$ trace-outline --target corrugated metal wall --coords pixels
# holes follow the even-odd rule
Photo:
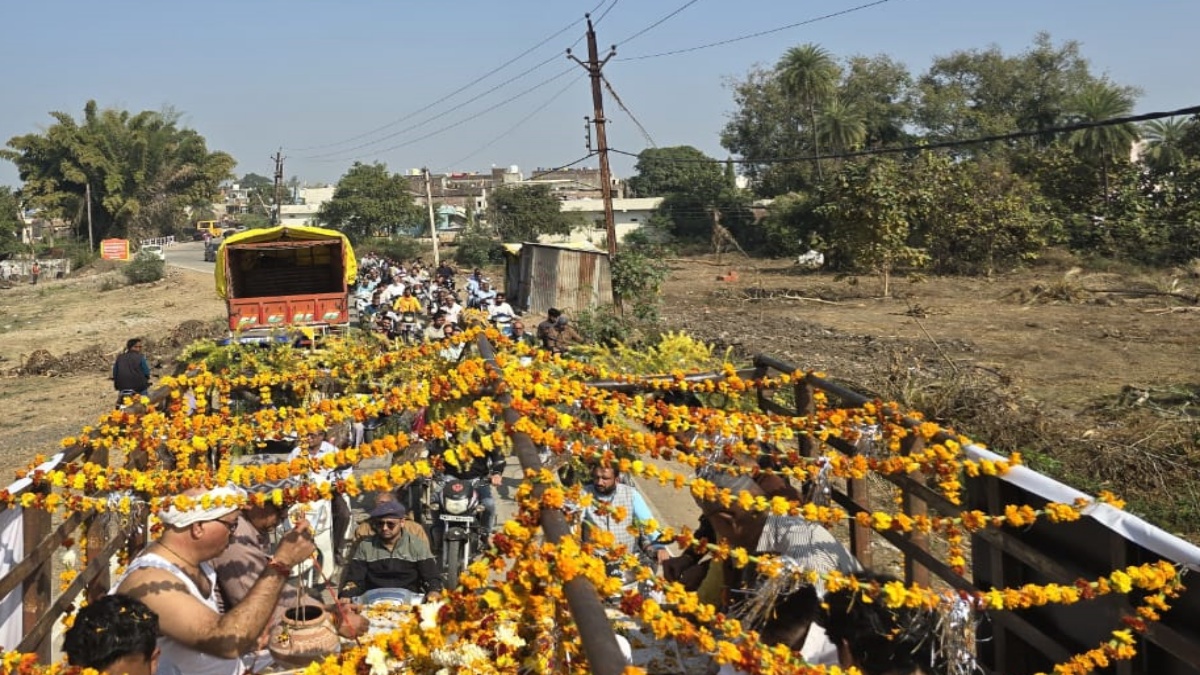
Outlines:
[[[613,302],[608,256],[603,252],[582,251],[548,245],[524,244],[517,260],[509,260],[509,270],[506,274],[506,295],[516,300],[517,309],[540,315],[552,306],[572,314],[590,307]],[[515,291],[511,286],[516,281]]]

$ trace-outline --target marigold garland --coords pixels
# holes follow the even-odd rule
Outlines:
[[[196,500],[178,495],[187,486],[284,484],[269,493],[231,499],[231,506],[250,501],[312,501],[332,494],[391,489],[434,473],[436,462],[404,462],[333,484],[312,479],[314,471],[396,454],[418,440],[448,440],[448,463],[462,463],[496,448],[508,449],[512,432],[522,432],[552,452],[617,462],[622,470],[730,507],[830,524],[852,520],[844,510],[717,488],[711,480],[669,470],[651,460],[678,459],[695,469],[751,474],[762,470],[745,462],[764,452],[764,442],[783,466],[773,471],[788,479],[808,480],[822,471],[835,478],[921,473],[949,502],[958,503],[964,477],[1002,474],[1021,461],[1018,454],[999,462],[969,460],[962,449],[971,442],[888,402],[874,401],[857,408],[836,408],[819,392],[814,414],[793,417],[742,410],[759,387],[776,388],[794,384],[802,372],[750,381],[739,377],[731,364],[723,365],[722,378],[689,383],[680,371],[658,379],[630,376],[510,344],[489,329],[504,376],[502,384],[479,359],[467,358],[451,367],[437,356],[440,345],[381,349],[381,342],[332,339],[321,350],[261,353],[246,349],[237,371],[197,368],[188,375],[162,379],[169,392],[164,408],[138,415],[118,409],[63,443],[64,447],[146,453],[151,468],[135,470],[78,461],[43,472],[41,457],[24,473],[38,489],[15,495],[0,490],[0,503],[57,511],[129,513],[135,506],[190,508]],[[586,543],[570,536],[553,545],[541,539],[538,511],[587,505],[578,488],[564,489],[550,471],[529,472],[517,493],[518,513],[494,538],[494,550],[471,564],[436,612],[414,610],[399,627],[306,669],[313,674],[354,672],[370,664],[401,663],[419,673],[454,667],[475,672],[586,672],[576,631],[566,612],[562,584],[585,577],[607,597],[620,594],[620,582],[608,576],[606,562],[616,560],[663,595],[664,602],[625,595],[620,607],[658,637],[697,647],[717,660],[756,673],[840,673],[840,668],[812,668],[785,651],[762,646],[755,634],[676,585],[655,579],[607,535]],[[1018,610],[1050,604],[1071,604],[1114,593],[1144,593],[1132,616],[1096,647],[1056,666],[1054,673],[1083,673],[1135,654],[1135,635],[1160,617],[1183,588],[1177,569],[1161,562],[1127,567],[1093,579],[948,596],[916,585],[886,584],[870,591],[889,606],[937,607],[965,598],[983,611]],[[942,533],[949,542],[948,564],[962,569],[964,534],[990,527],[1025,527],[1037,521],[1072,522],[1097,503],[1122,504],[1104,492],[1094,500],[1042,506],[1008,505],[1000,515],[967,509],[955,515],[910,516],[900,511],[859,512],[852,521],[878,531]],[[232,452],[251,450],[267,439],[306,436],[308,432],[418,409],[439,411],[420,431],[390,434],[357,448],[314,460],[306,458],[258,466],[233,464]],[[727,396],[730,409],[697,409],[590,387],[584,378],[639,383],[649,392],[684,391]],[[783,573],[778,560],[719,542],[698,542],[690,530],[667,528],[662,534],[682,546],[698,546],[738,567],[753,563],[767,576]],[[828,449],[818,461],[786,447],[801,437],[858,443],[867,428],[877,429],[873,452],[851,455]],[[55,664],[40,666],[31,655],[6,652],[0,660],[0,674],[85,672]],[[496,392],[505,391],[524,418],[511,427],[500,423]],[[833,573],[822,578],[828,588],[858,587],[854,577]],[[258,399],[258,410],[242,413],[236,400],[248,393]],[[921,449],[905,454],[906,438],[922,438]],[[472,340],[480,331],[473,329],[455,341]],[[85,552],[83,540],[63,544]],[[182,469],[162,468],[167,457]],[[911,429],[902,418],[919,420]]]

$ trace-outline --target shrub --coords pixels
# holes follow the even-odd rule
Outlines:
[[[632,303],[630,307],[635,317],[644,321],[652,321],[657,318],[660,288],[667,275],[668,267],[659,257],[647,255],[637,250],[627,250],[619,253],[610,261],[613,291],[623,302]]]
[[[159,280],[165,276],[165,261],[155,256],[138,253],[121,271],[131,284],[147,283]]]
[[[483,228],[472,226],[465,229],[456,239],[456,247],[453,260],[466,267],[482,267],[503,262],[503,249],[502,244],[489,235]]]
[[[574,323],[579,332],[592,343],[604,346],[635,342],[633,337],[637,332],[634,322],[620,313],[614,305],[603,305],[584,309],[574,317]]]

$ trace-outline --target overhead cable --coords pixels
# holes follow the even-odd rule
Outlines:
[[[597,27],[612,9],[617,5],[620,0],[612,0],[612,3],[599,15],[594,23]]]
[[[733,38],[686,48],[651,54],[632,56],[615,59],[619,61],[627,61],[640,60],[663,57],[691,52],[725,45],[772,34],[815,23],[885,4],[893,0],[875,0],[875,1],[779,27]]]
[[[720,163],[731,162],[737,164],[765,164],[806,162],[831,159],[846,159],[876,155],[910,153],[930,150],[983,144],[1001,141],[1014,140],[1050,134],[1060,134],[1090,129],[1129,124],[1165,118],[1200,114],[1200,104],[1171,111],[1154,112],[1095,121],[1073,123],[1060,126],[964,139],[941,141],[904,146],[800,157],[779,157],[748,159],[724,159],[663,158],[656,160],[671,163]],[[637,158],[639,154],[610,148],[610,152]]]
[[[509,135],[538,114],[542,112],[575,85],[579,78],[568,82],[566,86],[561,89],[539,106],[516,123],[483,145],[464,156],[451,162],[438,171],[442,172],[452,169],[457,165],[474,157]]]
[[[578,159],[568,163],[549,169],[542,170],[531,174],[529,180],[533,180],[542,176],[551,174],[571,167],[599,154],[598,151],[594,151]]]
[[[641,36],[677,15],[698,1],[699,0],[690,0],[684,4],[665,16],[634,34],[618,42],[617,44],[626,44]]]
[[[582,23],[584,19],[578,19],[565,26],[522,52],[464,85],[426,105],[384,125],[358,135],[331,143],[291,149],[296,152],[325,149],[348,144],[378,133],[410,119],[448,100],[488,78],[543,46],[554,39]],[[592,11],[601,8],[608,0],[602,0]]]
[[[303,157],[301,159],[324,160],[345,156],[346,154],[374,146],[425,126],[435,121],[444,119],[447,113],[439,113],[428,117],[423,120],[381,137],[361,144],[339,150]],[[460,107],[475,102],[547,65],[560,59],[560,55],[554,55],[542,61],[514,76],[456,105]]]
[[[426,140],[479,118],[529,94],[573,72],[577,72],[572,66],[555,75],[540,82],[504,100],[456,122],[440,127],[421,136],[384,148],[372,151],[375,155],[388,152]],[[312,158],[316,161],[345,161],[356,158],[352,156],[341,156],[343,157],[326,159]]]
[[[614,100],[618,105],[630,118],[641,132],[643,136],[651,147],[657,147],[657,145],[649,133],[629,108],[625,105],[608,80],[602,73],[601,78],[604,85]]]

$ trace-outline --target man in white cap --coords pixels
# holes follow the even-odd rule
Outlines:
[[[293,566],[307,559],[315,550],[309,526],[303,521],[282,538],[257,580],[238,605],[221,614],[215,572],[209,562],[224,551],[237,524],[239,506],[246,498],[239,488],[224,487],[207,490],[195,488],[182,493],[193,500],[196,507],[182,511],[173,505],[158,514],[164,526],[163,535],[133,560],[113,591],[139,600],[159,615],[161,654],[157,672],[161,675],[239,675],[245,670],[240,657],[256,650]]]

